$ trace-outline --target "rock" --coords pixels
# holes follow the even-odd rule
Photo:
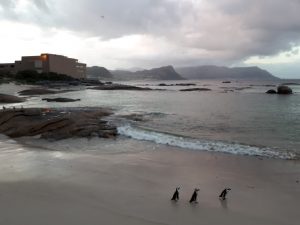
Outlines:
[[[178,86],[196,86],[196,84],[194,83],[178,83],[174,85]]]
[[[293,92],[291,88],[287,86],[283,85],[279,85],[281,86],[278,86],[277,91],[278,94],[286,95],[293,94]]]
[[[57,92],[48,89],[34,88],[32,89],[25,90],[18,92],[20,95],[43,95],[50,94],[54,94]]]
[[[36,108],[27,109],[12,111],[0,111],[0,133],[8,136],[14,138],[26,136],[33,136],[40,135],[42,138],[58,140],[62,139],[78,137],[90,137],[97,136],[103,138],[109,138],[117,135],[117,130],[115,126],[110,124],[102,118],[112,114],[111,110],[100,108],[70,108],[60,109]]]
[[[270,94],[277,94],[276,90],[272,89],[269,90],[265,93]]]
[[[4,94],[0,94],[0,103],[20,103],[26,101],[24,100],[26,99],[22,98],[16,96]]]
[[[222,83],[226,84],[227,82],[228,84],[232,82],[230,81],[223,81]]]
[[[195,91],[211,91],[211,89],[205,88],[193,88],[189,89],[181,89],[180,91],[184,92]]]
[[[142,90],[140,91],[147,90],[153,90],[149,88],[145,88],[133,86],[128,85],[116,84],[110,84],[112,85],[107,85],[99,86],[94,88],[90,88],[90,89],[95,90]]]
[[[64,98],[44,98],[41,100],[49,102],[73,102],[80,101],[80,99],[76,99]]]
[[[172,85],[168,85],[164,83],[160,83],[160,84],[157,85],[160,86],[174,86]]]

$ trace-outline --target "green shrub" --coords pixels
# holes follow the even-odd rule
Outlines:
[[[46,73],[38,73],[37,71],[31,70],[24,70],[26,71],[22,71],[18,72],[15,76],[15,79],[20,82],[33,83],[35,83],[41,81],[72,81],[76,80],[76,79],[66,75],[62,74],[52,73],[54,72]]]

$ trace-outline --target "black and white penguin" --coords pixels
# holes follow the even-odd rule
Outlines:
[[[197,201],[198,191],[201,189],[195,188],[191,198],[189,202],[192,203],[199,203]]]
[[[221,193],[219,196],[220,199],[225,200],[226,198],[227,193],[228,195],[228,191],[232,190],[229,188],[225,188]]]
[[[171,199],[173,201],[178,201],[179,199],[179,193],[180,187],[177,187]]]

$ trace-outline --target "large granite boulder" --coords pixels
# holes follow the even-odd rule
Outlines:
[[[24,96],[24,95],[28,96],[26,95],[41,95],[54,94],[57,92],[48,89],[34,88],[26,90],[24,90],[19,92],[19,94]]]
[[[278,85],[277,92],[278,94],[289,95],[289,94],[293,94],[293,92],[291,88],[285,85],[280,85],[279,87]]]
[[[0,103],[20,103],[26,101],[24,100],[26,99],[22,98],[16,96],[4,94],[0,94]]]
[[[41,99],[44,101],[51,102],[73,102],[80,101],[80,99],[76,99],[64,98],[58,97],[60,98],[45,98]]]
[[[276,90],[272,89],[269,90],[265,93],[270,94],[277,94]]]
[[[211,91],[211,89],[205,88],[192,88],[188,89],[182,89],[179,91],[185,92],[200,91]]]
[[[107,122],[104,118],[112,114],[112,113],[109,109],[99,108],[66,108],[62,109],[56,108],[21,108],[23,109],[7,110],[0,110],[0,133],[8,136],[12,138],[16,138],[26,136],[33,136],[40,135],[41,138],[56,140],[78,137],[85,137],[89,138],[91,137],[112,138],[117,135],[117,130],[115,126]]]

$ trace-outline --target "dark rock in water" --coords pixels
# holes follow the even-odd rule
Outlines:
[[[178,83],[174,85],[178,86],[196,86],[196,84],[194,83]]]
[[[286,86],[287,85],[291,85],[296,86],[300,85],[300,83],[297,83],[291,82],[289,83],[285,83],[281,84]]]
[[[26,136],[32,136],[41,135],[42,138],[58,140],[62,139],[78,137],[92,137],[96,136],[104,138],[109,138],[117,136],[117,128],[102,119],[105,117],[112,114],[111,110],[100,108],[69,108],[61,109],[39,108],[27,108],[21,110],[11,111],[0,111],[0,133],[8,136],[14,138]]]
[[[231,83],[231,81],[225,81],[221,82],[225,84],[226,83]]]
[[[172,85],[168,85],[164,83],[161,83],[157,85],[160,86],[173,86],[173,83]]]
[[[270,94],[277,94],[276,90],[272,89],[269,90],[265,93]]]
[[[57,92],[50,90],[46,89],[35,88],[31,89],[25,90],[18,92],[20,95],[43,95],[50,94],[54,94]]]
[[[128,85],[116,84],[112,84],[110,85],[106,85],[100,86],[93,88],[90,89],[95,90],[141,90],[139,91],[148,90],[153,90],[149,88],[145,88],[133,86]]]
[[[277,91],[278,94],[286,95],[293,94],[293,92],[291,88],[287,86],[283,85],[279,85],[281,86],[278,86]]]
[[[211,89],[205,88],[193,88],[189,89],[181,89],[180,91],[184,92],[195,91],[211,91]]]
[[[26,99],[22,98],[16,96],[4,94],[0,94],[0,103],[20,103],[26,101],[24,100]]]
[[[41,100],[49,102],[73,102],[80,101],[80,99],[76,99],[64,98],[44,98]]]

